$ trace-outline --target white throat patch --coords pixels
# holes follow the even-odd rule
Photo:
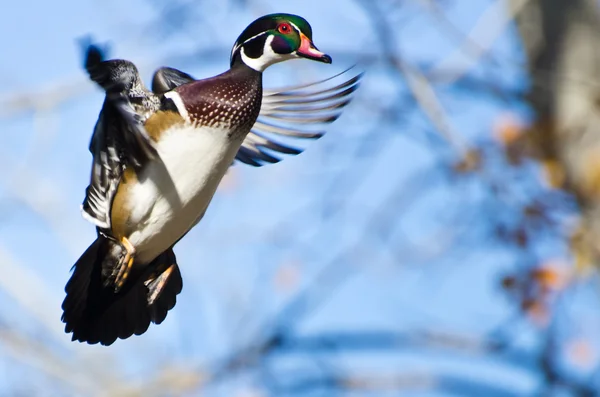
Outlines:
[[[256,71],[263,72],[267,67],[276,63],[284,61],[291,58],[295,58],[293,54],[279,54],[274,52],[271,46],[275,36],[271,34],[265,41],[262,57],[261,55],[259,58],[250,58],[245,54],[243,46],[240,52],[241,57],[243,62],[248,66]]]

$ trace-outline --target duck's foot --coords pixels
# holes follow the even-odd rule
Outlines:
[[[119,292],[125,283],[128,277],[132,267],[134,261],[135,253],[135,248],[129,241],[126,237],[122,237],[121,242],[122,246],[125,248],[126,252],[119,262],[118,266],[114,269],[118,271],[116,277],[115,276],[114,289],[115,293]]]
[[[149,291],[147,300],[148,306],[152,306],[162,292],[172,272],[174,271],[176,264],[170,264],[165,270],[158,274],[154,273],[145,283]]]

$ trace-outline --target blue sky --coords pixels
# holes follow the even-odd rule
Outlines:
[[[264,1],[251,10],[214,3],[197,7],[204,20],[166,37],[147,24],[164,22],[165,15],[145,1],[55,1],[27,0],[0,5],[0,13],[10,16],[0,27],[0,46],[3,50],[0,83],[0,102],[7,104],[23,93],[41,93],[38,99],[73,86],[76,93],[58,104],[53,101],[6,115],[0,112],[0,127],[5,137],[1,153],[0,192],[3,206],[0,210],[0,248],[11,254],[15,268],[5,265],[3,273],[18,283],[28,274],[41,285],[26,294],[45,314],[32,315],[13,294],[0,292],[1,321],[32,336],[53,333],[43,339],[64,357],[78,358],[87,364],[77,367],[84,378],[93,378],[93,367],[103,360],[113,363],[103,370],[117,377],[120,367],[142,379],[160,368],[160,357],[182,366],[200,367],[245,342],[325,265],[342,252],[354,252],[342,256],[341,271],[354,274],[346,285],[330,293],[332,298],[299,325],[303,333],[344,329],[440,329],[477,336],[485,333],[509,317],[511,307],[499,294],[498,275],[514,266],[514,256],[501,250],[473,250],[465,263],[450,263],[439,258],[433,263],[419,261],[410,255],[396,257],[373,236],[363,236],[365,225],[399,183],[408,182],[419,170],[432,168],[435,158],[419,140],[427,123],[423,116],[407,111],[404,132],[397,125],[375,129],[377,117],[359,106],[373,100],[385,105],[394,102],[392,78],[373,68],[353,104],[339,121],[330,126],[326,137],[311,144],[304,154],[261,169],[236,166],[226,187],[218,192],[203,222],[178,245],[176,251],[184,278],[184,290],[163,325],[151,327],[145,335],[118,342],[111,348],[73,344],[62,330],[60,305],[71,265],[94,238],[94,228],[80,217],[79,208],[88,179],[91,159],[86,147],[103,99],[101,93],[84,78],[77,39],[89,35],[112,46],[110,55],[135,61],[147,81],[155,68],[166,64],[183,69],[198,77],[216,74],[227,68],[229,50],[237,35],[255,17],[275,11],[298,13],[311,22],[318,47],[335,58],[332,67],[299,61],[273,67],[266,75],[266,85],[283,85],[289,79],[307,81],[342,70],[355,61],[348,53],[375,53],[380,46],[360,8],[353,1],[303,1],[281,7],[281,3]],[[403,368],[462,373],[479,378],[505,379],[520,390],[532,390],[537,380],[523,372],[494,362],[423,355],[419,352],[378,357],[361,361],[351,358],[343,363],[373,370]],[[409,252],[410,243],[422,244],[451,207],[470,199],[451,187],[431,188],[421,186],[423,193],[410,210],[397,214],[399,226],[392,243]],[[450,53],[454,44],[417,5],[409,4],[393,29],[398,35],[393,44],[411,61],[432,65]],[[493,120],[502,111],[523,108],[517,103],[500,108],[496,103],[449,99],[455,129],[471,139],[489,130]],[[479,1],[452,8],[450,18],[467,32],[489,3]],[[520,58],[513,36],[505,33],[494,48],[495,53]],[[289,271],[292,285],[288,290],[276,287],[282,269]],[[498,77],[524,84],[515,68],[507,68]],[[197,59],[192,55],[209,48],[217,50],[214,59]],[[12,359],[7,355],[0,360],[7,371]],[[442,91],[444,99],[454,98],[450,89]],[[14,383],[6,373],[6,389]],[[565,255],[559,246],[551,255]],[[31,288],[36,281],[29,281],[23,288]]]

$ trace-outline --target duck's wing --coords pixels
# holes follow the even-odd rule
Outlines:
[[[172,90],[181,85],[195,81],[193,77],[188,74],[176,69],[168,67],[160,67],[155,73],[153,77],[151,89],[155,94],[160,95]]]
[[[354,72],[351,68],[336,75],[320,81],[286,88],[264,91],[260,113],[258,119],[245,139],[236,156],[237,160],[253,166],[260,166],[281,161],[280,155],[297,155],[305,149],[287,144],[291,137],[300,140],[317,139],[324,135],[323,127],[339,118],[344,107],[350,103],[354,91],[358,88],[363,74]]]
[[[143,126],[143,116],[139,113],[150,109],[144,109],[144,104],[152,93],[147,90],[143,84],[136,66],[131,61],[116,59],[103,61],[103,54],[97,46],[89,45],[86,56],[85,67],[91,80],[98,84],[106,93],[106,99],[101,114],[108,107],[113,107],[115,111],[113,122],[106,125],[104,130],[95,130],[94,133],[113,134],[119,136],[124,147],[120,148],[127,158],[127,162],[133,166],[139,167],[147,161],[156,157],[157,153],[152,140]]]
[[[325,132],[322,128],[340,117],[344,107],[350,103],[353,93],[359,86],[363,73],[354,72],[353,67],[321,81],[281,89],[267,90],[263,92],[262,105],[258,119],[243,142],[236,156],[236,160],[256,167],[282,160],[278,155],[296,155],[302,152],[301,148],[282,142],[278,139],[294,138],[303,140],[320,138]],[[152,90],[157,94],[166,92],[196,79],[176,69],[164,67],[158,70],[154,75]]]
[[[83,216],[101,229],[110,230],[110,210],[123,170],[128,167],[138,168],[158,155],[151,139],[144,128],[142,115],[138,113],[143,107],[145,97],[150,93],[142,86],[137,69],[133,63],[123,60],[105,60],[102,52],[96,45],[88,45],[85,58],[85,68],[92,80],[105,90],[106,96],[91,138],[89,149],[93,157],[93,161],[90,184],[86,190],[86,196],[82,205]]]

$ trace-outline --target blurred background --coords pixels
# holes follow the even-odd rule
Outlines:
[[[23,0],[0,4],[0,129],[3,142],[0,148],[0,396],[222,396],[245,397],[290,396],[600,396],[600,77],[600,4],[594,0],[301,0],[149,0],[57,1]],[[259,169],[237,164],[227,174],[204,220],[175,247],[185,286],[164,323],[139,336],[104,347],[71,342],[60,321],[63,290],[73,263],[95,238],[95,228],[80,216],[79,206],[88,183],[91,161],[88,144],[104,95],[87,79],[82,68],[82,37],[109,45],[109,57],[133,60],[148,83],[155,69],[166,64],[202,78],[226,71],[233,41],[253,19],[271,12],[297,13],[311,22],[317,47],[333,56],[333,66],[299,61],[272,66],[265,74],[266,88],[319,80],[357,63],[367,72],[354,100],[321,140],[310,142],[305,153]]]

